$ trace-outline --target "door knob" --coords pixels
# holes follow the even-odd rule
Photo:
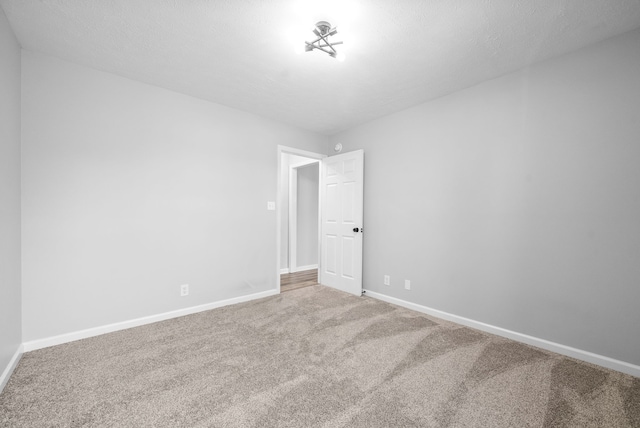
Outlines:
[[[356,233],[360,231],[361,230],[357,227],[355,228],[353,228],[353,232],[357,232]]]

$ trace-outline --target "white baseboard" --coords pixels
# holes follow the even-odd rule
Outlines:
[[[318,269],[318,265],[316,264],[313,265],[299,266],[290,271],[292,272],[290,273],[300,272],[309,270]]]
[[[74,341],[117,331],[153,323],[179,317],[209,310],[225,306],[236,304],[279,294],[278,290],[275,289],[206,304],[163,313],[93,328],[83,330],[26,342],[23,343],[23,351],[27,352]]]
[[[0,394],[8,382],[13,372],[17,366],[24,351],[23,345],[21,344],[16,351],[14,355],[0,377]]]
[[[611,369],[631,375],[636,377],[640,377],[640,366],[564,345],[498,327],[455,315],[445,312],[389,296],[372,291],[366,290],[365,295],[377,299],[436,317],[480,330],[554,352],[563,355]]]
[[[280,269],[280,274],[286,274],[290,273],[289,268],[284,268]]]

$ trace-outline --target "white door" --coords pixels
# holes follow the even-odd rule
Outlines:
[[[322,160],[321,188],[321,250],[319,280],[321,284],[360,296],[362,292],[362,277],[363,203],[363,149],[326,158]]]

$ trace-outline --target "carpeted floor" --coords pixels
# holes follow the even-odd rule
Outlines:
[[[25,354],[0,398],[0,427],[102,426],[117,427],[563,427],[640,427],[640,379],[581,362],[364,297],[355,297],[321,286],[301,288],[280,295],[62,345]]]

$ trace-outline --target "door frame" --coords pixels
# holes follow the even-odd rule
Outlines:
[[[282,154],[291,154],[301,156],[320,161],[328,156],[325,154],[317,153],[281,145],[277,145],[277,180],[276,203],[276,267],[275,265],[277,292],[281,293],[280,274],[281,270],[280,265],[281,252],[282,212],[282,208],[280,203],[282,195],[282,181],[281,177],[282,169]],[[320,240],[321,236],[321,219],[319,214],[318,235],[318,267],[320,270],[320,264],[321,244]],[[322,204],[321,196],[319,191],[319,210],[321,210]]]

